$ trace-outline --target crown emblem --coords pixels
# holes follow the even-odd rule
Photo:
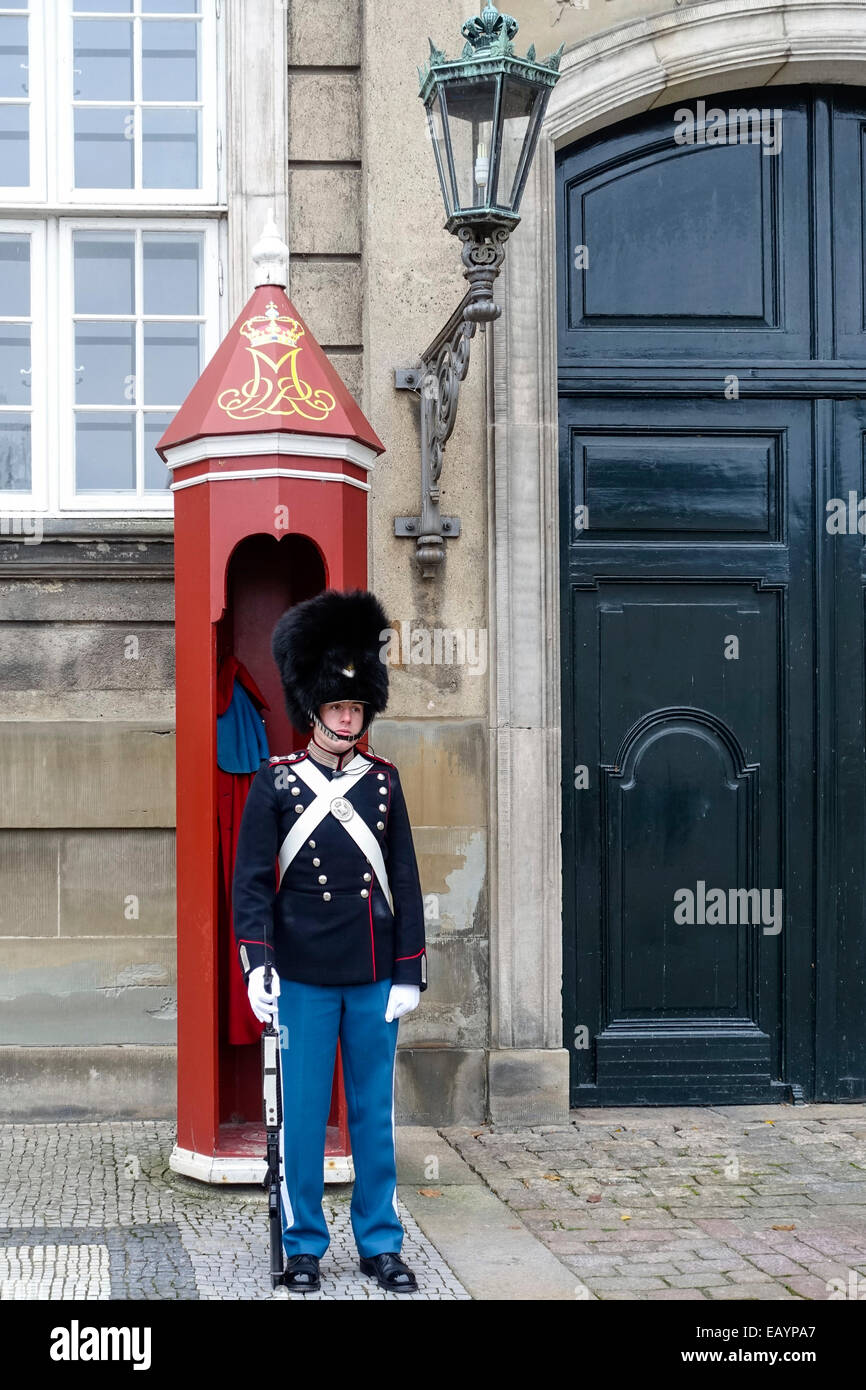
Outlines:
[[[248,337],[252,346],[257,347],[272,343],[279,343],[295,349],[304,333],[303,327],[294,319],[288,316],[281,316],[274,302],[270,300],[264,314],[253,317],[244,322],[240,330],[242,334]]]

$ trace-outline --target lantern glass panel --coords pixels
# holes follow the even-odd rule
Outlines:
[[[462,80],[448,85],[445,103],[456,187],[456,211],[486,207],[490,197],[491,140],[498,82],[495,78]]]
[[[537,129],[537,118],[543,105],[542,98],[543,94],[537,87],[507,75],[503,88],[501,128],[501,147],[496,195],[496,205],[517,211],[523,182],[521,176],[527,161],[523,158],[528,136]]]
[[[427,108],[428,126],[436,161],[447,217],[451,215],[453,200],[453,191],[449,168],[442,110],[438,90]]]

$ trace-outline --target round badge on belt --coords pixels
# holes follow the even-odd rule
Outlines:
[[[333,799],[330,803],[330,811],[339,821],[344,822],[351,818],[354,813],[354,808],[348,800],[341,797]]]

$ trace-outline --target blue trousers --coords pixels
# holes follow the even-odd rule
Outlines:
[[[331,1241],[322,1209],[325,1141],[338,1036],[341,1044],[345,1090],[355,1175],[350,1213],[353,1232],[360,1256],[366,1258],[388,1251],[400,1253],[404,1233],[397,1209],[394,1113],[394,1072],[399,1021],[384,1022],[391,983],[390,978],[364,985],[322,986],[281,979],[278,999],[284,1124],[281,1133],[283,1245],[287,1256],[306,1253],[322,1256]]]

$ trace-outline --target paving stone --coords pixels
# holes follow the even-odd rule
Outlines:
[[[675,1300],[690,1301],[706,1300],[707,1295],[698,1289],[669,1288],[662,1290],[647,1292],[647,1300],[671,1301]]]
[[[493,1125],[448,1127],[440,1132],[529,1230],[581,1279],[660,1280],[666,1288],[601,1288],[595,1297],[642,1301],[661,1296],[701,1298],[826,1298],[828,1279],[861,1278],[866,1270],[866,1105],[843,1106],[637,1107],[574,1110],[566,1124],[507,1129]],[[148,1236],[125,1242],[126,1269],[148,1296],[227,1298],[290,1297],[261,1286],[267,1254],[263,1194],[237,1189],[202,1196],[201,1187],[168,1172],[172,1125],[111,1122],[97,1125],[7,1126],[0,1136],[0,1225],[20,1249],[52,1237],[55,1245],[101,1246],[108,1228],[135,1228]],[[397,1298],[358,1278],[347,1212],[348,1191],[325,1189],[333,1240],[321,1269],[332,1282],[318,1295],[292,1295],[293,1300]],[[433,1251],[426,1266],[431,1297],[465,1298]],[[671,1287],[673,1279],[715,1278],[723,1282],[701,1288]],[[423,1237],[414,1233],[411,1264],[422,1267]],[[191,1272],[196,1293],[171,1292]],[[178,1265],[178,1241],[189,1262],[185,1273]],[[772,1231],[773,1225],[794,1226],[794,1231]]]
[[[792,1289],[803,1297],[812,1300],[825,1300],[829,1298],[829,1292],[826,1282],[811,1275],[801,1274],[786,1279],[786,1284]]]
[[[546,1233],[544,1239],[544,1244],[554,1253],[561,1256],[565,1255],[576,1256],[581,1255],[589,1257],[589,1248],[586,1242],[576,1233],[556,1230]]]
[[[750,1263],[771,1275],[797,1274],[805,1272],[802,1267],[783,1255],[779,1254],[755,1254],[750,1257]]]
[[[749,1268],[743,1260],[738,1264],[734,1264],[733,1257],[721,1257],[717,1260],[677,1260],[673,1261],[675,1273],[726,1273],[733,1270],[741,1270]]]
[[[746,1300],[750,1299],[764,1301],[797,1301],[796,1296],[784,1288],[774,1284],[753,1283],[730,1286],[726,1289],[714,1288],[708,1290],[708,1296],[715,1300]]]
[[[772,1276],[750,1264],[746,1264],[743,1268],[730,1269],[727,1273],[729,1278],[737,1283],[772,1282]]]
[[[596,1293],[613,1292],[635,1292],[665,1287],[662,1278],[655,1276],[600,1276],[592,1275],[586,1277],[586,1282]]]
[[[676,1273],[667,1277],[671,1287],[688,1288],[704,1288],[723,1287],[728,1285],[729,1281],[726,1275],[710,1271],[704,1272]]]
[[[0,1298],[268,1300],[408,1299],[388,1292],[360,1274],[349,1215],[351,1186],[327,1187],[323,1204],[332,1240],[321,1266],[322,1290],[307,1296],[270,1287],[265,1193],[254,1187],[209,1187],[172,1173],[168,1161],[176,1133],[169,1122],[110,1123],[102,1125],[0,1125]],[[405,1234],[402,1254],[418,1278],[421,1299],[469,1299],[469,1295],[406,1211],[400,1210]]]

